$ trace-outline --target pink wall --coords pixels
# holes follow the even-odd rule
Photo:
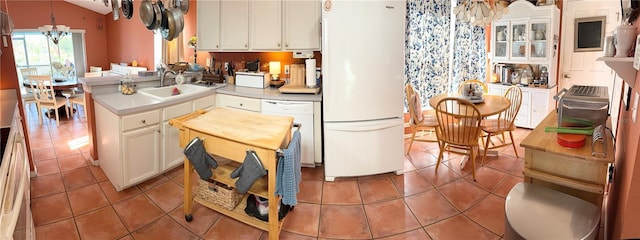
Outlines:
[[[636,164],[640,159],[638,152],[640,145],[640,119],[635,122],[631,121],[632,113],[632,105],[628,111],[624,110],[624,105],[621,105],[618,127],[618,133],[614,179],[611,187],[612,191],[609,198],[607,207],[609,212],[608,225],[611,229],[612,239],[621,239],[640,238],[640,203],[640,172],[640,164]],[[633,104],[636,93],[640,93],[640,74],[636,73],[635,83],[632,87],[632,92],[629,103]],[[638,21],[634,25],[639,26]],[[628,68],[633,68],[630,64]]]
[[[55,0],[53,3],[53,10],[57,24],[63,24],[71,27],[72,30],[77,29],[81,29],[85,30],[87,66],[97,65],[107,67],[109,61],[107,57],[108,50],[107,41],[108,30],[105,17],[100,14],[77,6],[60,0]],[[45,24],[51,24],[51,6],[49,1],[8,1],[9,14],[12,18],[16,29],[35,29]]]

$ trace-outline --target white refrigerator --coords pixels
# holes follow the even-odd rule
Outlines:
[[[405,48],[405,24],[406,8],[405,1],[393,0],[389,1],[331,0],[324,0],[322,7],[322,59],[323,89],[323,113],[325,180],[332,181],[337,177],[363,176],[389,172],[402,173],[404,157],[403,152],[403,116]]]

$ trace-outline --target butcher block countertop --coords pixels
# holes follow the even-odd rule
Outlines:
[[[544,128],[549,126],[553,127],[557,127],[557,113],[553,111],[521,142],[520,146],[526,148],[538,150],[545,152],[552,153],[586,161],[591,161],[611,163],[614,161],[613,141],[607,132],[607,146],[606,157],[604,157],[600,154],[596,154],[596,156],[592,156],[592,136],[587,136],[585,144],[583,147],[574,149],[561,146],[557,142],[557,133],[553,132],[545,132]],[[600,153],[602,149],[596,146],[596,151]],[[608,120],[608,125],[610,125]]]
[[[281,147],[283,141],[290,132],[292,125],[293,117],[268,115],[250,112],[221,108],[217,108],[201,115],[194,117],[182,122],[182,126],[190,129],[236,142],[271,150],[276,150]]]

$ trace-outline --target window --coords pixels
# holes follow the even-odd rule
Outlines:
[[[21,87],[24,80],[20,73],[20,69],[27,68],[37,68],[38,74],[48,75],[49,74],[54,75],[63,74],[53,66],[59,64],[52,64],[57,62],[64,66],[70,66],[75,69],[70,72],[73,74],[77,71],[84,72],[85,65],[84,42],[84,32],[73,32],[69,35],[62,38],[57,46],[45,37],[41,32],[33,30],[15,30],[12,34],[12,41],[19,82]],[[25,89],[21,89],[22,93],[25,93]]]

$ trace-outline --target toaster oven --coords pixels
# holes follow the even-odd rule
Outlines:
[[[596,86],[574,85],[568,90],[563,88],[554,98],[558,103],[558,126],[563,127],[585,127],[590,126],[594,127],[600,125],[605,125],[609,112],[609,103],[608,90],[606,86]]]

